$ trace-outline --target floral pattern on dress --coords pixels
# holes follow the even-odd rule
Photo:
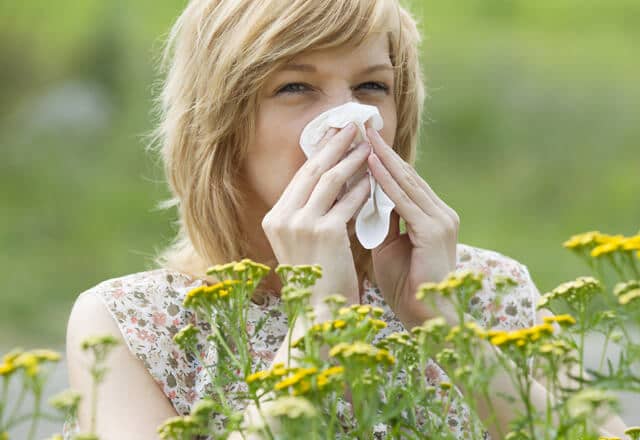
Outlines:
[[[107,280],[82,293],[84,295],[99,295],[116,322],[128,348],[144,365],[179,415],[189,414],[192,405],[204,396],[211,394],[211,382],[198,357],[183,352],[172,339],[181,328],[190,323],[199,328],[197,348],[204,363],[216,365],[217,353],[204,338],[211,331],[209,323],[198,319],[193,312],[184,308],[183,299],[188,291],[205,283],[186,275],[163,268]],[[458,243],[456,269],[480,272],[484,275],[482,289],[470,300],[469,313],[484,328],[513,329],[528,327],[536,323],[536,306],[539,293],[525,265],[499,253]],[[288,328],[286,316],[280,311],[280,297],[268,296],[263,304],[249,303],[247,326],[251,335],[254,326],[262,317],[269,316],[259,332],[250,338],[254,371],[268,367],[285,338]],[[362,303],[382,307],[385,311],[381,318],[388,324],[376,337],[376,341],[394,332],[407,330],[386,303],[378,287],[364,278]],[[462,403],[451,405],[447,421],[448,427],[457,439],[469,439],[480,427],[471,426],[468,408]],[[450,379],[435,361],[430,360],[425,370],[428,383],[435,386]],[[518,284],[506,295],[496,294],[495,281],[497,276],[510,276]],[[73,433],[79,432],[77,420],[68,418],[63,427],[63,439],[70,439]],[[338,406],[342,420],[347,420],[350,404],[341,399]],[[385,438],[387,430],[385,424],[377,424],[374,432],[375,438]],[[228,385],[226,391],[230,393],[247,389],[242,381]],[[222,415],[214,416],[216,426],[221,430],[225,421]],[[244,408],[247,402],[231,401],[236,410]]]

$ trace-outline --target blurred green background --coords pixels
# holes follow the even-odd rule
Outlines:
[[[411,5],[424,30],[423,59],[429,90],[424,136],[418,166],[421,174],[461,217],[460,241],[496,250],[526,263],[541,291],[587,271],[560,243],[573,233],[596,229],[612,233],[634,234],[640,227],[640,123],[640,3],[636,0],[470,0],[459,2],[415,0]],[[153,125],[152,101],[159,79],[154,70],[164,36],[186,2],[170,0],[19,2],[0,1],[0,207],[0,276],[4,285],[0,305],[0,346],[63,346],[67,318],[76,295],[105,279],[151,268],[153,255],[173,236],[175,213],[155,210],[156,203],[167,196],[158,160],[144,152],[145,135]]]

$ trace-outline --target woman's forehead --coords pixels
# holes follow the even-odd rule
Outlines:
[[[383,67],[391,68],[388,36],[385,34],[376,34],[366,39],[359,46],[345,45],[338,47],[305,51],[294,57],[282,66],[281,70],[288,70],[311,71],[319,68],[319,66],[335,64],[352,64],[365,66],[365,68],[375,70],[383,70]]]

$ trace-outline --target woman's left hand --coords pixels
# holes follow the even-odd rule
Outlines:
[[[377,284],[390,308],[405,322],[415,322],[418,326],[424,319],[438,316],[436,312],[427,310],[422,302],[415,297],[419,285],[425,282],[439,282],[456,267],[456,250],[459,226],[459,218],[456,212],[442,201],[418,174],[412,166],[407,163],[389,146],[375,130],[368,128],[367,134],[373,149],[368,158],[368,164],[373,176],[396,206],[391,214],[389,234],[379,246],[372,250],[373,267]],[[449,320],[456,316],[452,309],[439,311]],[[399,224],[400,216],[405,220],[406,232],[400,233]]]

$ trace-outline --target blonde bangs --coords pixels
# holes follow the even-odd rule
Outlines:
[[[272,22],[274,39],[271,43],[277,52],[291,56],[303,51],[312,50],[319,50],[347,46],[356,47],[372,35],[387,32],[397,35],[400,27],[399,10],[397,3],[386,0],[318,0],[312,2],[305,0],[290,1],[282,12],[282,16],[288,18]],[[282,38],[286,34],[289,38]]]

